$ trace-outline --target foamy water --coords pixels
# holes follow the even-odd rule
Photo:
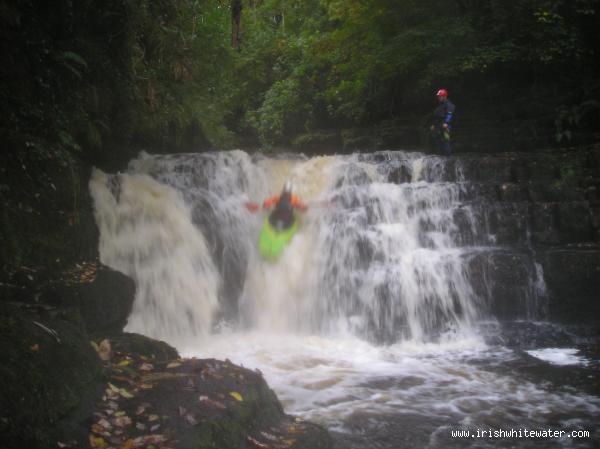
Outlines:
[[[517,376],[500,374],[496,368],[517,357],[510,350],[500,347],[489,347],[476,337],[453,338],[434,344],[406,342],[388,346],[376,346],[350,336],[331,338],[317,336],[224,332],[204,342],[182,348],[183,355],[200,357],[221,357],[225,354],[234,362],[252,369],[259,369],[282,402],[287,411],[346,435],[360,447],[370,438],[355,434],[355,419],[365,420],[361,432],[382,433],[378,421],[392,419],[404,434],[421,438],[423,432],[427,432],[428,447],[444,447],[449,444],[450,430],[467,429],[554,428],[560,430],[577,427],[591,430],[600,412],[600,400],[596,397],[565,391],[553,391]],[[550,442],[546,447],[577,447],[572,440]],[[479,441],[473,447],[497,447],[498,441]],[[419,429],[408,425],[414,417],[422,417]],[[588,439],[581,447],[591,447]],[[464,444],[455,447],[472,447]]]
[[[546,348],[542,349],[525,351],[530,355],[539,359],[555,365],[565,366],[563,365],[585,365],[589,363],[589,360],[578,354],[579,350],[575,348]]]
[[[90,182],[100,234],[100,253],[102,262],[131,276],[137,285],[135,304],[126,329],[172,343],[185,356],[228,358],[251,369],[260,369],[288,412],[320,423],[339,433],[344,444],[351,448],[442,447],[497,447],[493,441],[461,442],[449,440],[450,429],[519,426],[590,427],[600,418],[599,398],[567,389],[553,389],[501,368],[519,356],[507,348],[485,345],[477,327],[482,319],[491,320],[485,299],[476,294],[470,282],[467,265],[470,255],[494,244],[477,209],[459,200],[466,184],[460,165],[449,168],[443,159],[415,153],[388,152],[371,159],[363,155],[276,159],[233,152],[160,156],[140,155],[125,174],[109,175],[95,171]],[[256,246],[264,212],[250,213],[245,206],[279,192],[285,180],[292,180],[297,193],[310,207],[301,217],[299,230],[276,264],[260,260]],[[542,349],[530,355],[554,363],[583,363],[574,352]],[[532,302],[546,295],[540,265],[532,268]],[[589,447],[586,442],[568,441],[551,441],[544,447]],[[390,183],[394,170],[403,170],[406,183]],[[444,181],[452,169],[455,182]],[[459,226],[456,213],[467,220]]]

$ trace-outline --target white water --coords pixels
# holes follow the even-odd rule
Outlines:
[[[422,417],[428,424],[418,431],[427,437],[420,446],[444,447],[444,436],[452,426],[511,426],[526,420],[532,426],[554,424],[579,423],[600,412],[598,399],[566,393],[551,393],[536,385],[494,372],[494,367],[511,360],[510,350],[486,347],[476,330],[477,321],[486,314],[484,300],[476,295],[468,280],[468,256],[480,248],[460,247],[461,231],[454,219],[463,183],[443,182],[449,169],[442,159],[402,153],[384,154],[385,163],[363,160],[360,155],[277,160],[236,152],[156,157],[142,154],[124,175],[106,175],[96,170],[90,184],[101,234],[100,247],[102,262],[134,277],[138,288],[134,305],[126,330],[162,339],[174,345],[183,355],[229,359],[252,369],[261,369],[288,411],[322,423],[330,428],[359,435],[379,433],[376,422],[386,416]],[[297,233],[277,264],[265,263],[258,257],[256,245],[263,215],[249,213],[243,205],[248,201],[259,202],[278,191],[288,178],[294,181],[297,194],[310,205]],[[474,241],[493,241],[493,236],[482,236],[473,211],[465,207]],[[410,182],[397,185],[387,181],[391,170],[400,167],[407,171]],[[352,421],[361,417],[374,417],[373,425],[357,431]],[[416,432],[397,423],[404,433]],[[454,177],[462,181],[459,165]]]
[[[101,234],[100,251],[103,262],[133,276],[139,288],[128,328],[176,344],[179,337],[205,335],[211,331],[223,282],[241,282],[238,304],[241,313],[236,318],[250,326],[261,330],[334,334],[348,332],[377,339],[427,341],[447,332],[467,332],[478,315],[478,299],[473,293],[465,273],[463,250],[454,246],[452,233],[457,231],[452,212],[458,201],[459,186],[451,183],[427,183],[417,178],[423,170],[422,157],[412,157],[416,182],[398,185],[387,182],[387,174],[376,165],[350,157],[323,157],[306,160],[284,160],[262,159],[254,163],[243,151],[198,157],[154,158],[145,154],[131,164],[131,172],[110,178],[96,170],[91,182]],[[249,214],[243,203],[250,200],[259,202],[278,191],[286,179],[293,180],[298,195],[310,205],[299,231],[277,264],[265,263],[258,258],[255,245],[263,214]],[[217,259],[225,265],[229,253],[235,262],[243,261],[235,279],[228,279]],[[111,185],[118,185],[114,195],[110,190]]]
[[[508,349],[487,347],[479,339],[467,338],[453,339],[437,343],[404,342],[389,346],[377,346],[351,336],[335,338],[273,334],[261,332],[240,333],[224,332],[200,344],[182,348],[184,355],[202,357],[221,357],[226,353],[233,362],[253,369],[259,368],[288,411],[344,434],[353,433],[357,422],[368,437],[357,438],[357,447],[399,447],[395,446],[374,446],[368,443],[370,436],[389,432],[378,424],[389,419],[401,430],[392,433],[403,433],[423,442],[405,447],[457,447],[449,439],[450,430],[465,429],[536,429],[550,426],[558,430],[580,426],[591,430],[589,421],[600,415],[600,399],[571,392],[552,392],[542,386],[505,374],[499,374],[495,368],[515,358]],[[479,441],[472,447],[496,447],[499,442]],[[572,446],[570,441],[554,442],[544,447]],[[416,428],[410,428],[414,419],[422,423]]]
[[[579,351],[575,348],[545,348],[543,349],[525,351],[530,355],[544,361],[557,365],[579,365],[577,364],[585,365],[590,362],[584,357],[578,354]]]

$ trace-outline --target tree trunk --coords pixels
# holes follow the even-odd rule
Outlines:
[[[231,23],[232,25],[231,44],[234,49],[239,50],[240,48],[240,27],[242,7],[242,0],[231,0]]]

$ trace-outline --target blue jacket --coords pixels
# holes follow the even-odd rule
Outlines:
[[[440,103],[434,111],[433,115],[434,121],[433,125],[437,128],[441,128],[444,123],[448,125],[449,129],[451,127],[451,123],[455,111],[455,107],[453,103],[446,99],[446,100]]]

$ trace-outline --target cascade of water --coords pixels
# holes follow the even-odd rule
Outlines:
[[[456,184],[443,182],[427,182],[419,180],[423,175],[435,181],[443,175],[445,168],[440,159],[404,154],[403,168],[419,181],[394,184],[387,182],[394,164],[377,165],[377,169],[368,161],[346,158],[338,169],[338,179],[331,194],[340,206],[321,216],[315,226],[320,250],[313,258],[319,277],[313,297],[321,297],[311,315],[319,327],[342,326],[379,340],[394,341],[400,338],[406,339],[425,340],[445,332],[466,329],[477,316],[477,300],[467,279],[462,251],[456,247],[453,235],[457,230],[454,221],[454,210],[457,206],[459,189]]]
[[[90,183],[102,236],[100,247],[102,261],[135,277],[139,289],[128,328],[170,341],[187,333],[193,336],[210,331],[216,317],[237,320],[246,326],[278,331],[331,332],[353,332],[381,342],[401,339],[430,340],[446,333],[467,330],[478,316],[480,305],[467,279],[461,233],[456,222],[456,211],[460,204],[460,185],[452,181],[458,176],[454,167],[447,167],[443,159],[413,153],[389,152],[370,155],[334,156],[306,159],[275,159],[232,152],[158,156],[142,155],[130,164],[129,173],[112,177],[96,172]],[[262,219],[244,209],[244,201],[259,201],[274,192],[289,178],[295,183],[296,193],[312,206],[302,218],[302,226],[277,264],[266,263],[257,257],[256,242]]]
[[[211,319],[218,305],[216,293],[219,282],[218,273],[210,257],[205,238],[192,223],[189,207],[175,190],[144,175],[128,175],[108,176],[97,170],[92,174],[90,185],[95,205],[95,213],[100,232],[100,255],[102,263],[126,273],[136,281],[136,297],[128,325],[129,330],[174,342],[183,337],[206,335],[211,327]]]

